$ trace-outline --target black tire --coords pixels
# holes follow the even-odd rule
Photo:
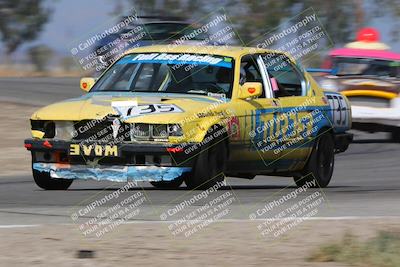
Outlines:
[[[392,141],[398,143],[400,143],[400,128],[396,128],[393,132],[392,130],[391,137]]]
[[[181,176],[173,180],[169,181],[156,181],[150,182],[153,186],[159,189],[178,189],[183,182],[184,180],[184,175]]]
[[[48,190],[65,190],[69,188],[73,181],[72,179],[51,178],[49,172],[42,172],[35,170],[33,170],[33,177],[36,184],[38,186],[43,189]]]
[[[225,177],[223,172],[225,171],[226,162],[228,153],[227,152],[227,147],[225,139],[226,135],[219,135],[223,138],[218,138],[212,141],[208,144],[203,146],[203,147],[196,159],[191,172],[185,179],[185,183],[189,189],[204,190],[209,188],[213,186],[219,182],[223,182]],[[212,135],[212,133],[208,133],[205,137]],[[219,128],[215,130],[222,130]]]
[[[334,167],[334,154],[335,147],[333,137],[331,133],[325,133],[318,138],[314,146],[309,159],[306,166],[302,172],[302,175],[294,176],[294,180],[296,185],[300,187],[304,185],[308,182],[313,182],[315,177],[316,182],[314,187],[319,187],[323,188],[328,186],[332,176]]]

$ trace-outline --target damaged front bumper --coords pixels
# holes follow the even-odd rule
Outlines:
[[[170,181],[174,180],[186,172],[191,172],[191,167],[171,167],[149,166],[120,166],[116,165],[112,166],[95,166],[91,167],[87,165],[75,165],[55,163],[33,163],[33,169],[42,172],[49,172],[52,178],[72,179],[93,180],[102,181],[106,180],[116,182],[141,181]]]
[[[193,144],[178,145],[166,144],[142,143],[122,143],[113,145],[108,154],[103,153],[111,146],[107,144],[91,143],[80,143],[76,141],[49,140],[45,139],[25,139],[25,146],[32,154],[32,168],[37,171],[44,172],[49,172],[52,178],[75,179],[91,179],[100,181],[105,180],[121,182],[132,181],[171,181],[190,171],[196,153],[198,152],[197,145]],[[104,152],[96,155],[96,152]],[[94,148],[100,148],[98,151]],[[81,149],[77,148],[79,145]]]

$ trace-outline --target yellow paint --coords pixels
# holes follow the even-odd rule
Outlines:
[[[80,148],[79,144],[70,144],[70,152],[69,154],[73,156],[78,155],[80,155]]]
[[[88,146],[84,145],[83,147],[83,151],[84,155],[90,155],[93,148],[93,146],[91,145]]]
[[[113,145],[115,146],[107,146],[105,147],[105,151],[104,155],[107,156],[118,156],[118,153],[117,146]]]
[[[378,90],[348,90],[346,91],[342,91],[341,93],[347,97],[358,96],[366,96],[382,98],[389,99],[393,99],[399,96],[398,95],[398,94],[391,92],[382,91]]]
[[[32,132],[32,137],[35,138],[42,139],[44,137],[45,133],[41,131],[35,130],[30,131]]]
[[[128,51],[124,54],[137,53],[160,53],[164,52],[173,53],[192,53],[207,54],[231,57],[234,59],[234,77],[231,100],[225,103],[216,101],[215,98],[205,96],[189,95],[185,98],[174,98],[162,101],[163,104],[174,104],[184,111],[180,113],[162,113],[135,117],[127,119],[124,123],[173,124],[180,124],[183,130],[184,136],[180,137],[169,137],[168,142],[173,144],[184,143],[198,143],[203,141],[208,129],[217,123],[228,130],[233,120],[235,132],[230,134],[235,136],[234,142],[250,143],[252,139],[249,134],[253,129],[256,111],[260,109],[274,109],[278,111],[282,108],[300,106],[306,101],[310,101],[307,105],[324,107],[328,105],[322,100],[324,95],[323,91],[309,74],[305,72],[305,77],[310,87],[306,96],[298,97],[283,97],[278,99],[277,104],[273,99],[259,98],[254,97],[260,94],[261,87],[255,83],[244,86],[239,85],[240,71],[240,64],[242,57],[249,54],[278,53],[283,53],[279,51],[245,47],[211,47],[159,45],[137,48]],[[53,104],[39,110],[32,115],[32,120],[72,121],[77,122],[83,120],[99,120],[110,114],[118,115],[111,105],[111,101],[130,101],[134,100],[139,104],[160,104],[161,102],[152,101],[150,97],[137,96],[133,97],[116,96],[112,98],[104,98],[102,104],[93,101],[91,97],[76,99]],[[70,155],[103,156],[118,156],[118,146],[110,146],[90,145],[81,147],[77,144],[70,144]],[[243,151],[233,156],[243,159],[259,159],[268,158],[277,159],[283,156],[282,153],[273,154],[270,150],[260,156],[256,151]],[[276,127],[276,131],[283,131],[284,136],[287,132],[283,130],[287,125],[298,118],[291,114],[286,120],[282,120]],[[294,152],[286,156],[295,158],[302,157],[310,152],[310,148],[302,148],[298,149],[287,149]],[[273,119],[273,112],[268,112],[262,115],[262,120],[267,121]],[[43,132],[32,131],[33,137],[43,138]],[[311,125],[300,124],[301,129],[310,131]],[[247,95],[251,95],[250,99],[244,100],[244,93],[240,90],[245,90]],[[300,119],[307,114],[299,114]],[[290,60],[295,61],[288,55],[284,53]],[[254,89],[249,92],[250,87]]]
[[[80,145],[78,144],[70,144],[70,155],[75,156],[81,155],[81,153],[85,156],[114,156],[118,156],[118,147],[115,145],[82,145],[82,150]]]
[[[92,88],[95,83],[95,79],[90,77],[83,77],[85,78],[81,78],[80,83],[80,88],[84,91],[88,92]]]

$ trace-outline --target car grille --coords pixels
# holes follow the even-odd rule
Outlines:
[[[103,120],[84,120],[74,123],[74,127],[76,132],[72,140],[82,140],[90,142],[95,141],[103,142],[128,141],[140,140],[145,141],[163,141],[168,140],[168,124],[151,124],[141,123],[131,124],[115,121],[115,118],[108,118]],[[113,125],[114,121],[114,129],[119,122],[118,135],[114,137]]]
[[[167,138],[168,136],[167,129],[167,125],[165,124],[153,124],[152,127],[152,137],[155,138]]]
[[[108,119],[104,120],[83,120],[75,123],[74,126],[76,132],[73,139],[75,140],[96,141],[105,142],[126,141],[130,141],[130,131],[131,129],[130,124],[123,123],[118,121],[120,125],[116,131],[117,135],[114,137],[113,124],[114,119]],[[114,128],[117,129],[117,128],[114,122]]]
[[[136,123],[133,128],[132,133],[132,139],[135,140],[156,140],[160,139],[164,140],[168,139],[167,124],[152,124]]]
[[[139,139],[149,139],[150,137],[150,125],[148,124],[138,123],[134,125],[132,132],[133,137]]]

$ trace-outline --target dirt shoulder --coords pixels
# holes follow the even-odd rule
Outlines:
[[[4,102],[0,102],[2,112],[0,114],[0,126],[1,130],[0,135],[0,145],[2,153],[0,155],[1,168],[0,169],[0,177],[5,176],[30,173],[31,169],[30,170],[31,159],[30,154],[23,146],[23,139],[31,137],[30,128],[30,122],[29,120],[32,113],[40,107],[34,106],[24,105]]]
[[[220,222],[212,224],[188,238],[172,236],[165,223],[140,223],[121,225],[109,233],[98,239],[94,238],[90,239],[84,237],[76,226],[70,225],[51,225],[32,228],[0,229],[0,250],[0,262],[6,266],[159,266],[237,266],[317,266],[330,267],[349,266],[345,264],[332,262],[323,263],[319,262],[308,262],[306,259],[313,250],[328,242],[334,242],[340,239],[347,230],[362,239],[372,237],[380,230],[387,230],[400,231],[400,219],[385,219],[359,220],[313,220],[304,222],[275,240],[269,240],[262,237],[257,229],[257,224],[249,221],[237,222]],[[89,250],[94,251],[94,258],[84,259],[77,259],[77,250]]]

